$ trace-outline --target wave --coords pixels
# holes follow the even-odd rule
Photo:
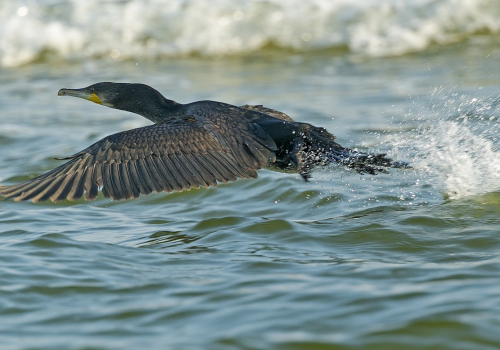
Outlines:
[[[359,0],[209,0],[190,0],[68,1],[38,1],[20,5],[18,0],[0,1],[0,66],[15,67],[44,58],[60,60],[80,60],[105,57],[116,59],[152,60],[190,55],[212,56],[243,55],[256,52],[270,46],[301,52],[318,50],[339,49],[348,53],[370,57],[393,56],[422,51],[434,44],[447,44],[464,40],[475,34],[495,34],[500,32],[500,0],[385,0],[381,1]]]

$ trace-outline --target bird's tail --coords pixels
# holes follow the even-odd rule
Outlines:
[[[385,154],[373,154],[360,152],[346,148],[335,142],[335,137],[325,129],[312,126],[308,124],[304,124],[300,136],[295,139],[292,155],[292,159],[296,164],[297,170],[306,181],[310,178],[310,173],[315,166],[322,165],[337,164],[356,171],[361,174],[366,174],[388,173],[387,168],[408,168],[412,167],[408,163],[401,161],[394,161]]]

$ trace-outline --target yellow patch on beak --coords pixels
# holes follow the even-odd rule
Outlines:
[[[90,97],[87,99],[93,102],[98,104],[103,105],[103,104],[99,98],[95,93],[92,93]]]

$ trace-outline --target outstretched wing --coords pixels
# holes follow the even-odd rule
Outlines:
[[[85,200],[95,200],[100,187],[105,196],[116,200],[137,198],[141,194],[148,194],[152,192],[172,192],[193,188],[216,186],[217,181],[225,183],[240,178],[257,178],[256,170],[274,160],[275,144],[259,125],[252,123],[240,123],[231,129],[221,128],[195,116],[118,133],[102,139],[86,149],[70,157],[68,162],[47,173],[20,184],[0,187],[0,196],[20,201],[31,199],[35,202],[51,199],[52,201],[77,200],[85,193]]]

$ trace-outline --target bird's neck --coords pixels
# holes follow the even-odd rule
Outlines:
[[[163,98],[163,100],[159,101],[154,101],[157,103],[149,103],[140,101],[126,109],[129,111],[138,114],[150,120],[156,124],[164,122],[168,120],[175,119],[181,114],[183,105],[178,103],[174,101]]]

